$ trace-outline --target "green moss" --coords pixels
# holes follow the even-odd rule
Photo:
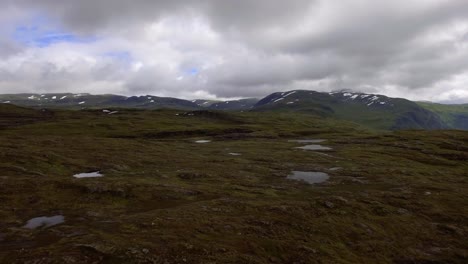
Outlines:
[[[370,131],[356,125],[297,113],[197,113],[193,115],[176,115],[184,112],[170,110],[142,111],[120,109],[119,114],[109,116],[98,111],[54,111],[47,114],[26,110],[18,110],[18,120],[24,118],[24,111],[30,116],[20,122],[2,121],[0,133],[0,263],[22,263],[33,260],[46,262],[157,263],[294,263],[351,263],[438,262],[463,263],[466,259],[467,207],[468,133],[460,131],[412,131],[390,132]],[[329,182],[314,186],[285,179],[292,170],[329,172]],[[27,230],[20,228],[33,216],[65,215],[66,223],[44,230]],[[287,141],[294,138],[322,138],[333,150],[319,153],[295,149],[302,144]],[[100,170],[104,178],[74,179],[72,174]],[[210,138],[211,144],[198,144],[193,141]],[[10,110],[10,116],[15,116],[15,110]],[[230,152],[242,153],[231,157]]]

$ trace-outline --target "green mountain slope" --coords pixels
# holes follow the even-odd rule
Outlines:
[[[351,121],[359,124],[377,129],[390,129],[394,130],[405,129],[443,129],[448,127],[439,116],[411,101],[397,98],[390,98],[385,96],[359,93],[342,92],[324,93],[309,91],[302,91],[297,91],[281,92],[272,94],[259,101],[255,106],[253,110],[260,111],[289,111],[315,114],[323,117],[334,118]]]
[[[464,130],[468,130],[468,104],[450,105],[441,104],[425,102],[418,102],[418,104],[424,108],[429,110],[435,113],[447,124],[452,128]]]
[[[242,111],[249,110],[260,100],[256,98],[246,98],[248,99],[231,100],[227,101],[213,100],[202,100],[204,99],[193,100],[192,102],[196,103],[199,107],[208,109],[213,110],[219,110],[238,111]]]
[[[388,97],[381,95],[345,92],[324,93],[312,91],[297,90],[293,91],[274,93],[260,100],[253,98],[226,101],[206,100],[195,100],[191,101],[175,98],[159,97],[150,95],[129,97],[109,94],[101,95],[63,93],[57,94],[18,94],[0,95],[0,103],[36,108],[79,109],[131,108],[144,109],[157,109],[166,108],[190,110],[204,109],[226,111],[266,111],[306,113],[326,118],[349,121],[371,128],[385,130],[418,129],[457,129],[468,130],[468,105],[445,105],[429,103],[417,103],[404,99]]]
[[[259,100],[255,98],[249,98],[247,99],[233,100],[229,101],[225,101],[217,102],[208,106],[209,109],[216,110],[233,110],[235,111],[250,110]]]
[[[222,102],[223,101],[215,100],[208,100],[202,99],[199,99],[191,101],[196,104],[200,107],[207,108],[216,103]]]

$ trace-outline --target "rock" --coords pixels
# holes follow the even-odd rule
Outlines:
[[[278,206],[272,206],[268,209],[271,211],[279,212],[281,213],[285,213],[289,212],[289,207],[287,206],[282,205]]]
[[[180,178],[186,180],[190,180],[204,178],[208,175],[205,174],[197,173],[186,172],[183,172],[176,175]]]
[[[356,225],[364,229],[369,235],[373,234],[373,230],[367,225],[363,223],[359,223]]]
[[[405,214],[409,214],[409,211],[403,208],[399,208],[398,210],[397,208],[397,212],[400,214],[404,215]]]
[[[351,182],[356,183],[362,184],[366,184],[367,182],[367,181],[360,178],[351,178]]]
[[[310,253],[315,254],[317,253],[317,250],[314,249],[303,245],[304,246],[300,246],[299,248],[305,251]]]
[[[194,248],[195,247],[191,244],[187,243],[183,243],[183,245],[186,249],[190,250]]]
[[[348,204],[349,202],[348,200],[340,196],[335,196],[332,198],[338,202],[345,203],[343,204]]]
[[[332,202],[328,201],[325,201],[324,204],[326,207],[331,209],[335,207],[335,206]]]
[[[458,227],[454,225],[446,224],[437,224],[437,228],[443,232],[447,234],[456,235],[464,236],[464,231]]]
[[[87,214],[85,215],[92,217],[99,217],[101,214],[97,212],[89,211],[85,213]]]
[[[279,259],[275,257],[269,257],[269,262],[272,263],[281,263],[280,259]]]

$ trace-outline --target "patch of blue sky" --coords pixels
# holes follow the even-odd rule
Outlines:
[[[188,70],[187,70],[186,74],[189,75],[194,76],[199,74],[199,70],[196,68],[192,68]]]
[[[53,34],[42,36],[40,37],[35,40],[36,45],[40,47],[44,47],[58,43],[66,42],[71,43],[91,43],[96,41],[96,39],[87,37],[87,38],[83,37],[79,37],[75,35],[66,33],[55,33],[57,34]]]
[[[72,33],[66,32],[61,30],[46,19],[41,17],[32,19],[25,24],[16,27],[12,36],[14,40],[21,43],[25,45],[37,47],[45,47],[59,43],[88,43],[96,41],[96,38],[92,37],[82,37]]]

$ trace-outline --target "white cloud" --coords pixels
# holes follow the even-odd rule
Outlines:
[[[122,0],[80,1],[54,1],[0,0],[0,22],[5,25],[0,34],[0,92],[57,92],[62,91],[127,94],[150,94],[188,98],[203,97],[213,98],[220,97],[261,96],[280,90],[305,89],[328,91],[343,88],[420,100],[468,102],[468,60],[468,2],[461,0],[431,0],[378,2],[369,0],[317,1],[296,0],[288,1],[270,0],[244,1],[126,1]],[[73,37],[41,46],[27,45],[12,37],[17,27],[35,21],[35,15]],[[32,27],[42,25],[28,24]]]

